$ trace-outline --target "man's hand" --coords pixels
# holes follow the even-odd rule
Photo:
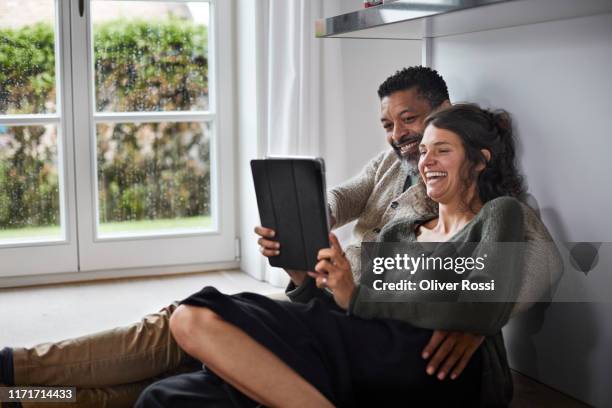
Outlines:
[[[260,251],[265,257],[278,256],[280,253],[280,244],[272,238],[276,237],[273,229],[258,226],[253,230],[259,236],[258,243],[260,247]],[[301,285],[306,277],[306,271],[288,269],[284,269],[289,275],[293,283],[297,286]]]
[[[349,306],[350,300],[356,288],[350,265],[344,253],[336,236],[331,232],[329,236],[331,248],[324,248],[319,251],[317,259],[319,261],[315,267],[315,271],[309,271],[308,275],[316,279],[316,285],[320,288],[329,288],[333,293],[334,299],[341,308],[346,310]]]
[[[274,229],[267,228],[260,226],[256,226],[254,230],[256,234],[260,237],[257,241],[260,247],[260,251],[263,255],[267,257],[276,256],[280,254],[280,245],[277,241],[273,240],[275,233]]]
[[[422,357],[426,359],[433,355],[427,366],[426,370],[429,375],[434,375],[437,371],[437,379],[442,380],[450,373],[450,377],[453,381],[460,375],[467,365],[474,353],[483,342],[484,336],[475,334],[460,332],[450,332],[439,330],[435,330],[429,342],[423,350]]]

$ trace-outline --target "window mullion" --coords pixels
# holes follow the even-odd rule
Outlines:
[[[13,126],[27,126],[36,125],[55,124],[59,124],[61,121],[61,116],[58,114],[39,114],[29,115],[24,114],[20,115],[4,115],[0,116],[0,125]]]
[[[173,112],[103,112],[94,114],[94,121],[97,123],[113,123],[136,122],[146,122],[150,123],[169,122],[207,122],[214,121],[216,114],[204,111],[189,111],[187,112],[175,111]]]

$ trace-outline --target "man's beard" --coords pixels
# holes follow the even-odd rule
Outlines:
[[[400,160],[408,162],[412,166],[417,166],[420,155],[418,145],[422,139],[423,135],[421,134],[411,134],[404,137],[398,143],[392,142],[391,146]],[[402,153],[402,145],[410,144],[416,142],[416,145],[406,152]]]

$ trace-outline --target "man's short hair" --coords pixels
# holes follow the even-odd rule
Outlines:
[[[443,78],[439,75],[437,71],[427,67],[419,66],[412,66],[398,71],[383,82],[378,89],[378,94],[380,99],[399,91],[407,90],[417,86],[419,94],[428,101],[432,109],[437,107],[449,98],[447,86]]]

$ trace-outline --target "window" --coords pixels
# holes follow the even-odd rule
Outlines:
[[[215,116],[210,113],[208,63],[209,3],[157,2],[147,5],[147,17],[142,16],[143,3],[138,1],[93,0],[92,9],[95,123],[98,189],[98,238],[126,235],[154,234],[181,229],[209,230],[212,226],[210,203],[210,138]]]
[[[191,264],[205,269],[206,264],[234,261],[233,159],[232,155],[231,96],[230,12],[228,2],[200,1],[160,1],[86,0],[82,16],[77,3],[64,0],[21,0],[2,4],[0,57],[3,69],[0,78],[0,191],[0,226],[0,257],[14,260],[9,275],[135,268]],[[49,256],[40,258],[42,265],[19,267],[19,258],[30,255],[33,249],[53,247]],[[58,245],[66,252],[60,255],[71,262],[57,269]],[[25,14],[24,7],[34,8]]]
[[[57,82],[57,39],[55,19],[56,13],[54,1],[49,0],[38,2],[36,15],[22,14],[21,5],[16,1],[3,2],[0,6],[0,211],[0,243],[61,240],[64,236],[62,229],[62,210],[60,195],[62,179],[58,169],[59,160],[58,135],[62,118]]]

